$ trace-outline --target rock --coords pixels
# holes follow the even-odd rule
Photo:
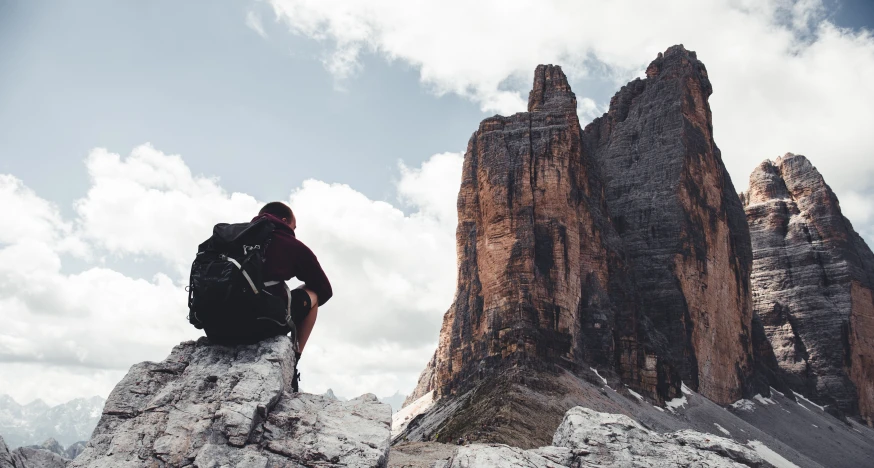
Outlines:
[[[540,368],[551,365],[619,367],[615,356],[629,356],[634,365],[621,367],[632,379],[637,370],[637,310],[621,249],[621,241],[609,220],[602,195],[603,188],[594,168],[584,156],[575,98],[560,67],[540,65],[535,72],[534,88],[529,98],[529,112],[506,117],[497,116],[484,120],[468,144],[458,202],[457,248],[459,255],[458,285],[454,303],[445,316],[437,350],[408,403],[435,389],[438,397],[455,393],[466,383],[523,363]]]
[[[629,466],[668,467],[704,466],[713,467],[766,467],[771,466],[752,450],[729,439],[689,430],[660,434],[646,429],[628,416],[594,411],[583,407],[575,407],[568,411],[555,434],[552,446],[529,450],[494,444],[477,444],[461,447],[450,461],[450,468],[487,467],[510,467],[523,466],[535,468],[553,468],[585,466]]]
[[[2,436],[0,436],[0,468],[63,468],[68,465],[69,461],[61,456],[44,448],[20,447],[10,452]]]
[[[249,467],[285,466],[386,466],[388,454],[391,409],[369,394],[343,403],[323,396],[290,392],[295,363],[293,348],[288,337],[280,336],[253,345],[232,347],[211,345],[206,338],[182,343],[174,348],[169,357],[160,363],[145,362],[135,365],[111,393],[93,436],[82,453],[71,463],[73,467],[193,466],[198,468],[228,466]]]
[[[65,458],[71,458],[66,456],[65,451],[58,441],[53,438],[49,438],[40,445],[33,446],[29,446],[29,448],[46,450]]]
[[[455,397],[471,389],[477,382],[518,368],[521,385],[549,381],[534,374],[567,370],[585,379],[593,368],[660,403],[682,397],[682,383],[717,402],[727,405],[749,394],[754,369],[751,338],[752,304],[749,276],[753,258],[745,215],[713,139],[708,97],[712,91],[705,68],[693,53],[675,45],[649,65],[646,79],[630,82],[612,99],[609,112],[582,130],[576,112],[576,98],[559,66],[537,66],[527,112],[485,119],[467,144],[458,199],[458,273],[455,300],[444,317],[437,348],[407,404],[434,390],[436,398]],[[492,421],[486,416],[451,418],[439,437],[461,437],[482,427],[513,426],[519,411]],[[557,394],[551,412],[537,416],[538,424],[557,426],[571,402]],[[512,430],[532,441],[543,436],[524,423]],[[511,443],[518,439],[499,439],[492,442]]]
[[[838,200],[821,175],[806,157],[789,153],[773,162],[764,161],[751,173],[749,190],[741,195],[750,227],[754,257],[752,280],[755,308],[776,358],[775,373],[779,373],[793,390],[822,405],[832,405],[849,414],[859,414],[870,425],[874,424],[874,269],[874,255],[846,218],[842,214]]]
[[[0,437],[0,468],[14,468],[12,456],[5,441],[1,435]]]
[[[658,332],[666,338],[667,350],[656,357],[678,371],[677,375],[661,374],[675,386],[678,377],[694,390],[720,404],[730,404],[743,396],[752,372],[751,332],[752,304],[749,277],[752,261],[749,233],[742,206],[713,139],[713,127],[708,98],[713,91],[705,68],[694,53],[680,45],[671,47],[648,66],[645,79],[631,81],[612,98],[608,112],[585,127],[584,137],[589,155],[598,164],[604,182],[607,206],[629,259],[643,310]],[[678,392],[663,398],[680,396]]]
[[[80,441],[73,444],[66,448],[64,452],[63,456],[71,460],[74,459],[83,452],[86,445],[88,441]]]
[[[37,449],[29,447],[21,447],[12,451],[12,466],[15,468],[63,468],[69,465],[69,460],[57,454],[44,449]]]

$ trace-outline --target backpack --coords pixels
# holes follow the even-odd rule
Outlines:
[[[223,223],[215,225],[212,236],[201,244],[192,266],[188,290],[189,322],[197,328],[204,330],[210,341],[219,344],[250,344],[272,336],[283,335],[296,330],[290,315],[290,291],[283,281],[263,282],[262,269],[266,253],[274,228],[273,222],[262,218],[250,223],[227,224]],[[282,283],[288,297],[282,298],[269,293],[264,287]]]

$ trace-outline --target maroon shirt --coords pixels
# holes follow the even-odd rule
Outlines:
[[[265,254],[266,258],[262,269],[264,282],[277,280],[286,281],[294,277],[305,283],[305,287],[313,291],[317,294],[320,306],[327,302],[333,295],[331,286],[314,253],[300,241],[296,238],[293,230],[279,218],[269,214],[253,217],[253,223],[256,219],[264,217],[272,221],[275,227]]]

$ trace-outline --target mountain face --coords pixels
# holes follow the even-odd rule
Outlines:
[[[708,100],[712,90],[706,69],[694,53],[674,45],[652,62],[646,70],[646,79],[638,79],[623,87],[612,99],[608,112],[585,127],[584,136],[590,157],[597,163],[604,182],[607,206],[626,253],[645,315],[667,342],[667,352],[658,356],[678,371],[682,381],[716,403],[729,404],[740,398],[749,384],[752,371],[751,333],[752,304],[749,277],[752,261],[749,233],[742,207],[713,138],[712,120]]]
[[[776,358],[777,371],[792,389],[819,403],[835,405],[843,411],[861,415],[871,426],[874,415],[874,300],[874,255],[842,213],[837,198],[821,175],[806,157],[789,153],[773,162],[764,161],[751,173],[749,190],[741,195],[750,227],[754,257],[752,277],[754,304]]]
[[[470,383],[511,368],[566,370],[576,373],[594,367],[616,373],[623,383],[661,402],[682,396],[681,383],[722,404],[732,403],[748,392],[753,369],[751,338],[752,303],[749,279],[752,255],[744,212],[714,142],[708,98],[712,90],[703,64],[680,45],[661,54],[647,69],[647,79],[630,82],[611,100],[609,112],[582,129],[576,113],[576,98],[559,66],[537,66],[527,112],[485,119],[468,143],[458,201],[457,251],[459,266],[456,299],[444,318],[437,349],[408,403],[433,390],[438,398],[460,392]]]
[[[636,303],[625,294],[630,289],[621,252],[621,242],[605,213],[603,189],[591,163],[583,155],[582,135],[576,112],[576,101],[559,66],[538,66],[527,112],[507,117],[497,116],[484,120],[468,144],[458,202],[457,250],[460,259],[456,298],[444,319],[440,342],[431,367],[422,376],[426,387],[410,398],[415,399],[431,389],[443,396],[455,392],[464,382],[523,362],[533,367],[558,364],[572,369],[583,364],[613,366],[615,355],[632,355],[635,351],[625,344],[636,340]]]
[[[89,439],[100,416],[105,401],[102,397],[80,398],[52,407],[40,400],[36,400],[26,405],[20,405],[7,395],[0,395],[0,433],[12,448],[27,445],[38,445],[51,438],[57,440],[61,445],[68,446],[76,442]]]

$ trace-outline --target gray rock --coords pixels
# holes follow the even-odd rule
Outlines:
[[[291,379],[294,373],[295,359],[291,341],[283,335],[253,345],[232,347],[211,345],[206,338],[176,346],[168,358],[159,363],[146,362],[135,365],[115,388],[106,403],[102,417],[83,453],[72,462],[72,467],[138,467],[143,466],[192,467],[343,466],[369,467],[386,466],[388,457],[391,410],[370,394],[345,402],[314,395],[291,393]]]
[[[87,441],[80,441],[73,444],[66,448],[63,455],[66,458],[70,459],[74,459],[83,452],[85,447],[86,447]]]
[[[821,175],[806,157],[789,153],[773,162],[765,161],[750,175],[750,190],[740,195],[749,221],[755,260],[751,277],[755,310],[776,358],[771,365],[775,374],[783,378],[792,390],[823,405],[832,405],[847,413],[861,415],[869,425],[874,425],[874,278],[874,255],[846,218],[842,214],[838,200]]]
[[[48,440],[44,441],[41,445],[29,446],[29,448],[46,450],[53,453],[65,458],[71,458],[66,456],[65,451],[63,446],[61,446],[59,442],[53,438],[49,438]]]
[[[0,468],[14,468],[12,456],[5,441],[1,435],[0,437]]]
[[[0,468],[63,468],[67,466],[70,461],[48,450],[42,448],[20,447],[10,452],[2,436],[0,436]]]
[[[12,466],[15,468],[63,468],[69,465],[69,460],[57,454],[44,449],[38,449],[27,447],[21,447],[12,451]]]
[[[450,468],[493,467],[497,468],[522,466],[534,468],[553,468],[589,466],[646,467],[659,467],[666,468],[696,466],[719,467],[766,467],[771,466],[752,450],[729,439],[689,430],[663,434],[648,430],[626,415],[599,412],[581,407],[575,407],[568,411],[555,434],[552,446],[528,450],[497,444],[477,444],[461,447],[450,461]]]

